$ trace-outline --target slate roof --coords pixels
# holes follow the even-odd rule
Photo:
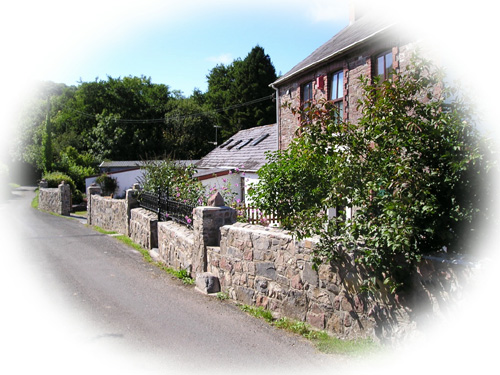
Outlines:
[[[356,47],[375,35],[379,34],[393,26],[396,23],[380,16],[375,17],[371,17],[367,15],[359,19],[343,29],[328,41],[317,49],[310,55],[273,83],[272,86],[277,86],[295,76],[307,70],[323,63],[351,49]]]
[[[272,124],[239,131],[224,143],[213,150],[200,160],[196,165],[199,176],[218,171],[233,169],[237,168],[243,171],[256,171],[266,163],[266,158],[265,153],[268,151],[274,151],[278,149],[277,124]]]

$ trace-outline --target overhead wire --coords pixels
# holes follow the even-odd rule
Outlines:
[[[122,119],[118,118],[112,119],[113,122],[118,123],[126,124],[143,123],[151,124],[156,123],[166,123],[170,119],[174,118],[179,120],[183,120],[187,118],[200,116],[205,115],[209,115],[213,113],[218,113],[256,104],[260,102],[268,100],[273,98],[275,94],[272,94],[267,96],[249,101],[222,108],[181,116],[176,115],[166,116],[162,118],[154,119]],[[73,111],[82,115],[86,117],[95,119],[97,114],[90,114],[79,110],[73,109]]]

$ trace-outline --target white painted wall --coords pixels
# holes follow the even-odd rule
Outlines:
[[[134,170],[124,171],[118,172],[108,173],[109,176],[117,179],[118,187],[114,197],[119,198],[124,197],[127,190],[132,188],[133,184],[137,183],[139,178],[143,176],[143,170],[139,169]],[[94,182],[95,182],[98,176],[94,176],[86,178],[86,189]]]

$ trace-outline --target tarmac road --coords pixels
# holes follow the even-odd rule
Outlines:
[[[305,340],[277,329],[242,312],[232,303],[198,293],[192,286],[186,286],[166,273],[144,261],[141,254],[108,235],[100,234],[77,220],[51,215],[31,208],[30,203],[34,195],[32,187],[17,191],[17,197],[0,203],[3,260],[0,264],[1,295],[4,306],[1,319],[2,341],[2,366],[12,369],[9,373],[79,373],[117,374],[172,373],[305,373],[339,373],[347,359],[321,354]]]

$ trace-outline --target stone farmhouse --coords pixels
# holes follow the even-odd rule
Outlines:
[[[408,64],[412,54],[418,44],[415,39],[397,23],[374,13],[365,14],[359,13],[351,13],[350,24],[285,74],[270,85],[276,90],[279,149],[286,149],[294,137],[299,124],[299,118],[293,115],[289,108],[283,106],[290,103],[293,108],[298,108],[308,101],[329,100],[335,103],[344,119],[354,123],[360,118],[360,112],[356,107],[362,93],[359,80],[360,75],[367,77],[381,76],[381,79],[387,79],[392,72],[401,70]]]

